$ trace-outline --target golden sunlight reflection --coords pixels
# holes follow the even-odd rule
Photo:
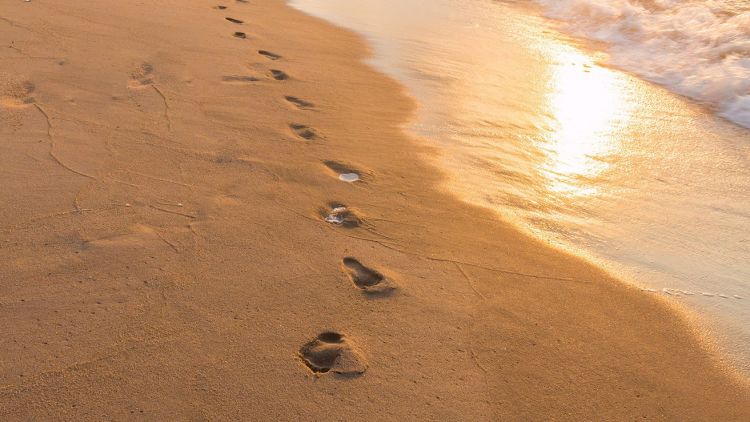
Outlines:
[[[630,104],[626,99],[625,80],[614,72],[593,63],[590,58],[574,51],[558,52],[558,66],[554,68],[549,81],[548,111],[552,120],[549,133],[544,137],[540,146],[546,155],[541,171],[548,181],[548,188],[559,195],[569,198],[592,195],[598,192],[597,184],[591,181],[610,167],[606,158],[616,154],[621,142],[616,132],[628,121]]]

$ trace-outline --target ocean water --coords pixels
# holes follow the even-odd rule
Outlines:
[[[716,110],[723,116],[750,129],[750,2],[737,0],[535,0],[544,7],[545,15],[565,22],[564,29],[580,36],[608,43],[607,50],[611,56],[611,63],[701,102]]]
[[[738,369],[750,374],[750,132],[747,127],[748,16],[743,2],[644,0],[530,0],[526,1],[454,0],[292,0],[292,6],[364,35],[375,51],[369,63],[403,83],[419,103],[417,115],[406,130],[442,151],[438,164],[448,173],[446,187],[464,200],[491,209],[538,238],[593,261],[651,294],[657,295],[697,317],[698,327]]]

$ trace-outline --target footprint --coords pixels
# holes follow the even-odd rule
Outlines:
[[[140,66],[140,67],[131,73],[130,80],[128,84],[131,88],[139,88],[148,86],[153,84],[153,80],[152,75],[154,70],[152,65],[144,62]]]
[[[233,23],[238,24],[243,24],[244,22],[244,21],[237,19],[229,17],[225,17],[226,20]]]
[[[356,182],[360,180],[359,175],[355,173],[347,173],[339,175],[339,179],[344,182],[351,183],[352,183]]]
[[[35,102],[33,95],[36,89],[35,85],[29,81],[24,81],[24,82],[13,85],[10,88],[0,99],[0,101],[4,106],[13,108],[24,107],[29,105]]]
[[[283,57],[279,55],[266,50],[258,50],[258,54],[262,55],[272,60],[277,60]]]
[[[350,257],[345,257],[342,262],[344,270],[349,276],[355,286],[367,293],[376,294],[382,294],[390,292],[396,288],[391,281],[378,272],[365,266],[355,259]]]
[[[251,76],[233,75],[222,76],[222,81],[226,83],[235,83],[244,84],[259,81],[259,79],[255,77]]]
[[[305,125],[299,124],[290,124],[289,126],[292,131],[298,136],[304,139],[309,140],[313,140],[319,138],[319,136],[316,131],[312,128]]]
[[[280,81],[289,79],[289,75],[286,73],[280,70],[272,69],[271,72],[272,77],[276,80]]]
[[[320,213],[324,220],[329,223],[338,226],[346,228],[355,228],[359,226],[361,222],[358,216],[350,209],[343,204],[331,203],[330,206],[330,210],[322,209]]]
[[[342,375],[354,376],[363,374],[367,369],[368,365],[364,355],[356,346],[352,341],[342,334],[335,332],[323,332],[314,339],[302,346],[299,352],[299,356],[308,368],[316,374],[321,374],[331,372]]]
[[[358,171],[347,166],[341,163],[333,161],[325,161],[324,164],[337,175],[338,179],[345,182],[349,183],[353,183],[361,180],[361,178]]]
[[[290,96],[285,96],[286,101],[287,101],[293,105],[297,108],[303,110],[307,110],[312,109],[314,108],[314,104],[296,97]]]
[[[221,5],[214,6],[214,9],[220,10],[224,10],[227,9],[227,6],[222,5]]]
[[[246,39],[247,37],[245,33],[244,32],[236,31],[238,32],[234,32],[233,35],[234,37],[242,39]]]

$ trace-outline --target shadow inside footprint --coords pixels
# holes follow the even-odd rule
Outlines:
[[[223,5],[216,5],[218,6],[214,6],[214,9],[220,10],[224,10],[228,8],[227,7]]]
[[[279,55],[266,50],[258,50],[258,54],[262,55],[272,60],[277,60],[281,58],[282,56]]]
[[[318,138],[319,136],[316,131],[312,128],[305,125],[299,124],[290,124],[289,126],[292,131],[298,136],[306,140],[313,140]]]
[[[388,293],[396,289],[392,282],[380,273],[361,264],[357,259],[350,257],[345,257],[342,262],[343,267],[356,287],[368,293],[379,294]]]
[[[272,71],[271,69],[271,74],[274,79],[280,81],[289,79],[289,75],[286,73],[280,70],[273,69]]]
[[[320,212],[321,217],[327,222],[333,225],[345,228],[357,228],[361,223],[360,218],[350,209],[343,204],[331,203],[330,206],[330,210],[325,209],[321,209]]]
[[[259,81],[259,79],[251,76],[233,75],[227,75],[229,76],[224,76],[222,77],[222,81],[228,83],[247,83]]]
[[[353,183],[361,180],[360,173],[356,170],[350,167],[338,162],[332,161],[324,161],[324,164],[331,170],[336,173],[338,179],[345,182],[349,183]]]
[[[331,372],[343,375],[355,376],[364,373],[367,368],[367,362],[362,352],[344,335],[336,332],[323,332],[314,339],[302,346],[299,352],[299,356],[308,368],[315,373],[321,374]]]
[[[314,104],[310,102],[301,99],[297,97],[289,96],[285,96],[285,100],[297,108],[300,109],[304,110],[308,110],[314,108]]]
[[[240,32],[238,31],[239,32],[234,32],[233,35],[234,37],[242,39],[246,39],[247,37],[245,33],[244,32]]]
[[[244,21],[237,19],[229,17],[225,17],[226,20],[233,23],[238,24],[243,24],[244,22]]]

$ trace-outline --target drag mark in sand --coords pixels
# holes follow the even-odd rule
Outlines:
[[[461,264],[457,262],[453,262],[459,271],[467,281],[469,285],[476,295],[482,299],[484,300],[488,299],[477,289],[473,279],[471,278],[461,265]]]
[[[153,205],[149,205],[150,208],[163,212],[176,215],[182,216],[191,219],[197,219],[198,217],[194,215],[189,214],[177,211],[175,211],[163,208]]]
[[[155,84],[151,86],[161,98],[163,102],[164,106],[164,116],[168,127],[168,131],[172,132],[172,121],[170,115],[170,107],[167,98],[160,88],[158,88]]]
[[[47,127],[47,137],[50,144],[49,155],[58,165],[71,172],[80,176],[94,180],[98,180],[96,177],[75,169],[63,162],[55,153],[55,145],[53,133],[53,128],[50,117],[46,111],[37,103],[33,103],[33,106],[42,114],[46,121]],[[79,211],[81,210],[76,203],[76,210]]]
[[[346,236],[358,240],[375,243],[383,247],[403,254],[437,262],[443,262],[456,264],[483,269],[489,271],[514,276],[543,280],[549,280],[565,282],[584,283],[591,283],[591,280],[586,280],[537,274],[527,273],[499,268],[485,265],[436,256],[412,252],[400,247],[396,246],[391,242],[387,242],[382,240],[348,235],[344,234]]]
[[[128,87],[136,90],[151,87],[162,100],[164,107],[164,112],[163,114],[169,131],[172,132],[172,121],[170,115],[170,106],[167,97],[159,87],[155,85],[153,77],[154,68],[152,64],[144,62],[136,70],[131,73],[131,77],[128,83]]]

